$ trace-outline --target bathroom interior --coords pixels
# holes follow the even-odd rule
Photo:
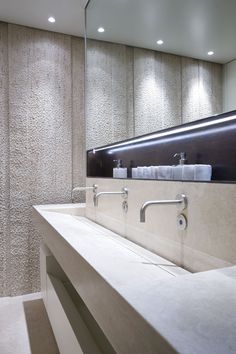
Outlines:
[[[236,67],[236,0],[42,0],[0,0],[0,283],[0,354],[114,354],[236,354]]]

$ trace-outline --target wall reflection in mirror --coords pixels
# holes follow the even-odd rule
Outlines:
[[[86,57],[86,103],[87,149],[92,148],[204,118],[216,114],[236,109],[236,22],[234,16],[236,12],[236,4],[235,0],[123,0],[90,0],[86,10],[86,30],[87,34]]]

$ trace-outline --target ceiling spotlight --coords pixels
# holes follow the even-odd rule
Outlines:
[[[102,27],[100,27],[96,30],[100,33],[106,32],[104,31],[106,30]]]
[[[207,54],[210,56],[214,55],[214,51],[209,51]]]
[[[160,40],[157,41],[158,46],[159,45],[161,45],[165,42],[164,41],[160,39]]]
[[[49,17],[48,20],[50,23],[55,23],[55,18],[53,17]]]

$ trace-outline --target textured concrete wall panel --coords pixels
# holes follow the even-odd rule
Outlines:
[[[86,65],[88,69],[86,76],[86,121],[87,143],[87,149],[92,148],[112,141],[112,107],[111,103],[112,97],[112,68],[109,50],[110,45],[102,42],[97,43],[90,40],[86,43],[88,44],[87,57],[87,61]]]
[[[203,118],[213,114],[214,110],[212,98],[212,94],[213,92],[212,88],[213,84],[212,75],[212,66],[215,65],[208,62],[200,61],[199,62],[199,114],[199,118],[201,117]]]
[[[132,88],[129,87],[132,83],[130,67],[132,71],[132,49],[127,46],[103,42],[88,40],[87,61],[86,104],[86,117],[87,139],[87,148],[91,148],[97,146],[107,144],[111,142],[127,138],[131,133],[130,123],[133,119],[132,102]]]
[[[148,50],[135,48],[134,51],[134,87],[135,127],[135,135],[139,135],[152,132],[161,129],[176,125],[181,123],[181,58],[177,56],[166,54]]]
[[[72,151],[73,167],[73,187],[85,185],[86,157],[86,143],[85,128],[84,105],[84,55],[85,57],[84,48],[84,40],[80,38],[72,37],[71,41],[72,49],[72,117],[72,137],[73,147]],[[81,202],[85,200],[85,196],[83,192],[74,195],[74,200]]]
[[[130,113],[132,116],[132,96],[129,94],[130,92],[128,85],[130,82],[130,68],[131,64],[130,61],[130,54],[131,49],[129,47],[122,45],[113,45],[112,50],[111,56],[112,62],[112,78],[111,76],[112,84],[112,121],[113,141],[118,141],[124,139],[128,137],[128,132],[127,130],[130,122],[129,115]],[[131,107],[131,113],[129,110]],[[131,99],[131,102],[128,101]]]
[[[162,88],[163,83],[162,70],[161,55],[153,51],[136,48],[134,50],[134,91],[135,135],[139,135],[151,132],[162,128],[163,111]]]
[[[188,58],[182,58],[182,112],[183,122],[187,122],[196,120],[222,112],[222,65]]]
[[[85,129],[83,109],[84,77],[84,55],[83,40],[60,34],[32,29],[21,26],[0,23],[0,103],[1,107],[0,136],[1,161],[0,167],[0,295],[17,295],[40,290],[39,277],[39,250],[40,236],[34,227],[32,217],[32,205],[36,204],[69,202],[71,198],[71,190],[73,177],[76,183],[83,183],[85,176]]]
[[[7,263],[9,258],[8,255],[9,249],[8,244],[8,240],[9,232],[8,234],[9,220],[9,146],[8,141],[9,137],[8,122],[8,41],[7,24],[0,23],[0,295],[7,295],[8,281],[7,271],[8,271]]]
[[[199,69],[198,60],[183,57],[182,60],[182,116],[183,122],[187,122],[198,119],[200,114],[199,111]]]
[[[31,29],[14,25],[9,25],[9,87],[10,151],[10,189],[11,193],[10,206],[10,221],[11,277],[11,294],[20,294],[39,290],[39,246],[40,238],[32,223],[32,204],[65,202],[70,200],[70,194],[72,178],[72,152],[71,115],[71,40],[69,36]]]
[[[181,113],[182,115],[181,106],[181,57],[179,56],[162,53],[162,80],[163,84],[162,88],[163,112],[162,127],[163,129],[180,124],[181,124]]]
[[[131,48],[110,43],[89,41],[88,46],[87,75],[88,79],[87,90],[87,147],[91,148],[113,142],[130,137],[148,133],[205,117],[222,112],[222,65],[139,48]],[[126,133],[124,121],[126,118]]]
[[[127,138],[132,138],[134,135],[135,130],[134,109],[134,88],[133,81],[134,73],[133,75],[134,69],[134,49],[131,47],[127,47],[126,50],[126,102],[127,122]]]
[[[214,64],[212,67],[212,105],[214,114],[219,114],[223,112],[223,65],[218,64]]]

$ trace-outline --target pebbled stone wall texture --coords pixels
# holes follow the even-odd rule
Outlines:
[[[28,28],[22,26],[0,23],[1,40],[0,45],[0,72],[1,128],[0,135],[1,143],[0,147],[2,159],[0,169],[0,201],[1,205],[0,218],[1,227],[0,236],[1,247],[0,256],[0,295],[16,295],[33,292],[39,290],[39,250],[40,236],[34,227],[32,219],[32,205],[37,204],[70,202],[72,184],[83,184],[85,171],[84,140],[85,132],[83,112],[83,89],[84,45],[82,39],[60,34]],[[2,111],[2,99],[4,108]]]
[[[72,174],[72,178],[73,188],[77,186],[85,186],[86,184],[86,133],[85,135],[86,128],[84,112],[84,73],[85,69],[84,60],[85,53],[84,52],[84,40],[73,36],[71,40],[72,60],[72,128],[72,165],[73,169]],[[73,195],[73,201],[80,201],[85,200],[85,192],[80,192]]]
[[[134,48],[134,99],[135,115],[134,119],[135,123],[135,135],[139,135],[170,127],[181,123],[181,57],[153,51],[149,50]]]
[[[0,295],[8,295],[8,286],[7,281],[8,277],[9,251],[9,204],[10,200],[9,179],[9,133],[8,110],[8,28],[6,23],[0,23]]]
[[[182,58],[182,122],[188,122],[216,114],[222,113],[223,105],[223,65],[208,62],[189,58]]]
[[[123,45],[91,40],[87,40],[87,61],[86,84],[86,109],[87,149],[125,139],[134,135],[133,108],[133,48]]]
[[[116,141],[166,128],[186,122],[192,121],[222,112],[222,65],[140,48],[135,48],[109,43],[93,41],[89,41],[87,52],[87,97],[86,102],[87,136],[88,148],[104,145]]]

